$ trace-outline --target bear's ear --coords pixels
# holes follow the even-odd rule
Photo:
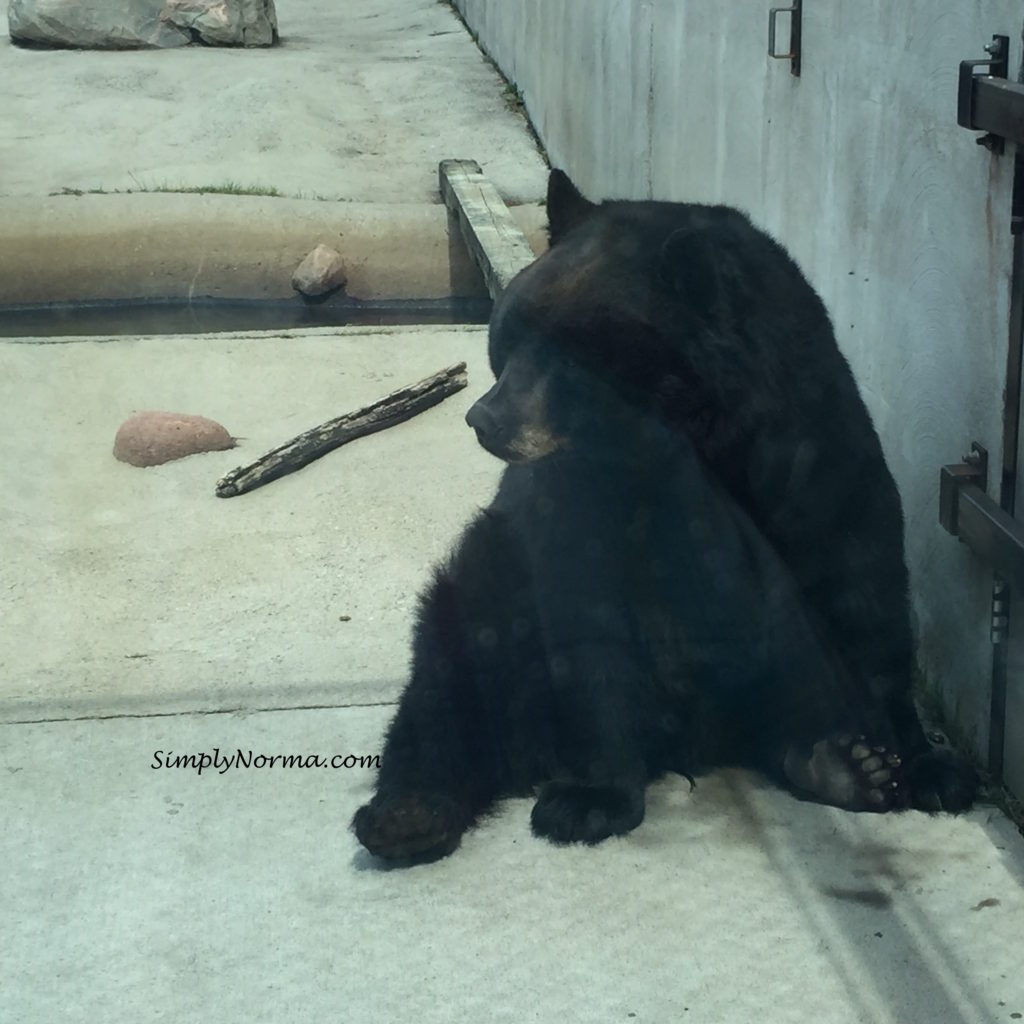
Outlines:
[[[552,169],[549,176],[546,202],[548,221],[549,243],[554,246],[568,231],[584,220],[596,209],[596,205],[583,197],[566,174],[558,169]]]
[[[723,238],[721,233],[710,227],[680,228],[671,234],[663,244],[660,256],[659,272],[662,281],[693,313],[708,321],[719,319],[723,312],[732,308],[738,298],[741,287],[741,265],[730,240]]]

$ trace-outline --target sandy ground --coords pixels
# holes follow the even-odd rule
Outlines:
[[[529,800],[511,801],[469,836],[450,860],[406,871],[381,870],[346,831],[350,815],[371,793],[373,769],[232,768],[224,773],[162,767],[169,753],[376,755],[404,677],[415,594],[465,521],[492,492],[500,467],[477,448],[461,416],[488,381],[482,329],[427,329],[0,342],[0,525],[0,821],[0,1016],[5,1022],[108,1021],[618,1022],[913,1024],[1009,1022],[1024,1013],[1020,924],[1024,910],[1024,843],[1000,811],[982,806],[961,819],[851,815],[795,801],[742,772],[652,786],[647,820],[633,835],[592,848],[556,848],[529,836]],[[181,252],[161,263],[143,246],[137,260],[167,288],[198,272],[209,246],[187,249],[192,224],[218,224],[210,245],[248,238],[247,276],[272,249],[281,218],[250,197],[154,210],[149,196],[48,196],[54,190],[227,184],[271,186],[311,208],[321,196],[392,208],[392,214],[358,213],[361,244],[444,282],[446,244],[374,238],[373,224],[399,224],[402,210],[436,205],[436,163],[443,157],[475,157],[511,201],[541,198],[544,164],[495,76],[446,6],[429,0],[364,0],[360,3],[279,2],[283,47],[274,51],[181,50],[161,53],[51,53],[0,48],[0,279],[28,249],[54,253],[55,283],[89,266],[88,289],[122,287],[126,240],[178,221]],[[263,490],[225,501],[212,495],[220,473],[312,425],[464,358],[470,388],[409,423],[358,442]],[[116,462],[110,452],[117,424],[139,407],[211,414],[241,439],[239,448],[142,471]],[[75,244],[62,245],[61,211],[74,209]]]

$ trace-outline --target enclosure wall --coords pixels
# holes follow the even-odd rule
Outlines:
[[[483,48],[518,89],[553,165],[564,167],[589,196],[725,202],[743,208],[793,252],[832,312],[839,343],[852,365],[903,494],[921,666],[978,752],[987,750],[991,651],[988,628],[991,574],[937,524],[939,466],[960,460],[973,440],[985,445],[1000,466],[1010,293],[1012,150],[995,157],[955,122],[958,62],[981,57],[994,32],[1009,35],[1011,76],[1020,67],[1022,14],[1019,0],[809,0],[804,4],[801,76],[767,55],[770,0],[559,0],[457,0],[458,7]],[[778,50],[788,44],[788,14],[778,17]],[[990,492],[998,498],[999,471],[990,474]]]

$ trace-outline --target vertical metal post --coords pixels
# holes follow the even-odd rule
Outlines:
[[[1000,483],[1000,506],[1012,516],[1016,503],[1022,376],[1024,372],[1024,147],[1018,146],[1015,155],[1015,170],[1011,206],[1011,229],[1013,237],[1008,354],[1003,419],[1003,452]],[[993,648],[989,742],[989,769],[996,779],[1002,779],[1004,770],[1009,658],[1008,643],[1009,616],[1012,605],[1011,588],[996,576],[993,594]]]

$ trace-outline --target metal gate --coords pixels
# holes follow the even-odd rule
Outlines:
[[[1006,384],[1003,395],[1003,429],[1001,457],[994,465],[983,445],[976,441],[961,463],[943,467],[940,488],[940,521],[949,532],[962,539],[993,571],[991,631],[993,653],[988,763],[994,777],[1019,796],[1024,794],[1024,523],[1013,515],[1016,509],[1024,510],[1024,461],[1022,391],[1022,351],[1024,347],[1024,83],[1024,68],[1016,81],[1009,80],[1009,37],[996,34],[985,48],[988,56],[960,63],[957,114],[959,126],[983,133],[974,140],[998,156],[1015,161],[1011,207],[996,214],[1011,218],[1012,250],[1008,255],[1011,265]]]

